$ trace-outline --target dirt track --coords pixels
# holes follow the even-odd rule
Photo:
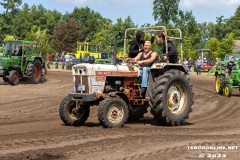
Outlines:
[[[150,113],[145,114],[145,118],[133,123],[126,124],[124,128],[116,129],[104,129],[99,123],[97,119],[97,107],[91,109],[90,116],[85,126],[77,127],[64,126],[58,115],[58,107],[60,102],[69,92],[73,90],[71,72],[58,72],[50,71],[48,74],[48,81],[42,84],[34,85],[23,82],[16,86],[4,85],[2,79],[0,82],[0,159],[86,159],[121,159],[128,160],[132,159],[163,160],[208,159],[207,156],[216,157],[220,157],[214,159],[219,159],[236,160],[240,158],[240,108],[239,93],[235,91],[236,94],[229,98],[215,94],[214,81],[214,77],[204,76],[191,76],[191,80],[195,94],[194,99],[195,102],[187,125],[178,127],[171,127],[157,126],[153,125],[152,117]],[[216,150],[188,149],[189,146],[238,146],[238,149],[226,150]]]

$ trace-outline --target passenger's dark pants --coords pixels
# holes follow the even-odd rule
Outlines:
[[[178,56],[176,55],[172,55],[174,56],[169,56],[168,59],[169,59],[169,63],[178,63]]]

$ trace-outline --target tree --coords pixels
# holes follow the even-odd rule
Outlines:
[[[100,15],[101,14],[92,10],[88,7],[82,8],[78,8],[76,7],[73,11],[73,12],[64,16],[65,19],[74,18],[78,23],[82,30],[83,37],[82,35],[81,40],[81,41],[85,41],[87,37],[88,41],[92,41],[95,33],[100,32],[102,28],[101,24],[103,23],[100,21],[105,21],[105,18],[104,18]]]
[[[22,4],[22,0],[2,0],[4,1],[0,3],[3,7],[5,10],[6,8],[5,14],[9,13],[10,12],[15,12],[20,5]]]
[[[214,37],[210,38],[210,40],[208,42],[208,46],[211,51],[214,52],[218,51],[220,48],[219,47],[219,43],[220,43],[217,39],[216,37]]]
[[[3,41],[5,33],[7,35],[14,35],[14,33],[12,31],[12,24],[19,10],[18,7],[21,5],[22,1],[20,0],[2,0],[4,1],[0,2],[0,6],[1,4],[5,10],[4,14],[0,14],[0,34],[0,42]]]
[[[33,29],[29,32],[28,32],[25,38],[27,40],[35,41],[37,40],[41,47],[41,49],[43,56],[47,56],[45,55],[49,52],[52,52],[53,50],[49,43],[49,37],[50,37],[47,33],[47,29],[43,30],[40,29],[40,27],[36,29],[38,30],[36,32],[34,28],[31,28]]]
[[[162,23],[167,25],[171,23],[174,25],[177,19],[178,11],[178,7],[180,0],[154,0],[153,3],[153,15],[155,20],[159,22],[157,23]]]
[[[229,34],[224,38],[220,44],[219,55],[220,58],[224,58],[226,53],[227,54],[228,54],[232,53],[233,49],[234,43],[233,39],[234,35],[232,32],[231,34]]]
[[[236,39],[240,39],[240,28],[239,30],[240,26],[240,17],[239,19],[240,15],[240,5],[239,5],[236,10],[234,16],[233,16],[227,20],[226,21],[226,26],[228,29],[229,30],[234,34],[234,38]]]
[[[53,48],[57,51],[62,52],[60,51],[65,51],[72,52],[76,50],[77,46],[77,41],[80,41],[82,38],[82,31],[79,26],[76,20],[72,18],[69,19],[61,22],[55,27],[55,28],[53,32],[53,38],[51,42]]]

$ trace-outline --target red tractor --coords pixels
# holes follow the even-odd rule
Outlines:
[[[196,58],[200,57],[199,56],[201,57],[203,61],[203,65],[201,66],[201,70],[203,71],[207,71],[211,70],[213,65],[212,64],[211,53],[210,49],[200,49],[196,51]]]

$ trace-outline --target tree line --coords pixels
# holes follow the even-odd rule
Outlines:
[[[77,41],[84,41],[99,44],[102,48],[102,52],[109,53],[113,53],[113,43],[114,35],[119,31],[123,33],[127,28],[140,27],[133,22],[130,16],[124,19],[120,18],[114,23],[110,19],[103,17],[100,13],[95,11],[88,7],[79,8],[77,7],[70,13],[63,14],[56,10],[48,10],[42,5],[36,5],[30,6],[27,4],[22,4],[22,0],[3,0],[0,4],[4,9],[3,13],[0,14],[0,44],[10,39],[15,38],[26,40],[38,40],[42,47],[43,54],[63,51],[72,52],[76,52]],[[216,57],[223,58],[225,54],[232,53],[234,40],[240,39],[240,6],[236,6],[236,10],[233,16],[229,18],[225,18],[222,16],[217,17],[215,23],[210,22],[198,23],[193,15],[191,11],[184,11],[179,9],[179,4],[180,0],[153,0],[153,16],[157,23],[154,25],[163,25],[169,27],[176,27],[181,29],[183,33],[184,51],[184,56],[194,58],[195,54],[195,50],[205,48],[210,48]],[[123,37],[118,42],[119,50],[122,50],[123,44]],[[150,26],[150,24],[142,24],[142,26]],[[134,34],[129,36],[134,38]]]

